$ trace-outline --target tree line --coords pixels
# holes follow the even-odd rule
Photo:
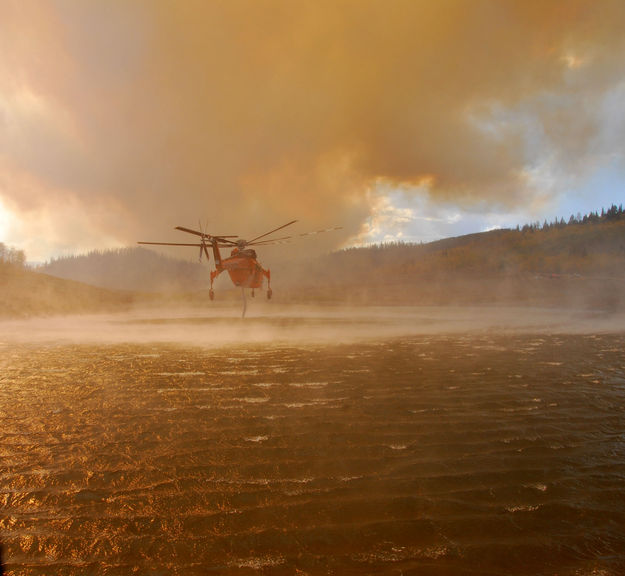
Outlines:
[[[524,232],[540,230],[546,230],[558,228],[563,228],[567,226],[594,224],[605,222],[610,222],[625,219],[625,212],[621,203],[618,207],[614,203],[608,209],[602,208],[601,213],[594,211],[582,216],[579,212],[575,215],[572,214],[567,221],[563,218],[556,218],[550,223],[545,219],[542,225],[538,222],[527,224],[521,227],[517,225],[516,230]]]
[[[26,257],[24,251],[13,248],[0,242],[0,267],[24,268],[26,261]]]

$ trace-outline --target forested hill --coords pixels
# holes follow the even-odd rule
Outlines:
[[[606,219],[586,223],[533,225],[514,230],[504,229],[446,239],[426,244],[389,244],[360,249],[349,249],[337,252],[329,256],[324,264],[339,270],[349,269],[351,273],[360,273],[365,275],[373,269],[382,274],[386,273],[406,277],[418,275],[481,274],[519,274],[585,275],[622,276],[625,272],[625,215],[617,219]]]
[[[140,247],[103,251],[93,251],[86,254],[55,259],[37,269],[43,272],[61,278],[70,279],[105,288],[147,292],[182,292],[202,289],[207,287],[208,269],[206,265],[177,259]]]
[[[615,308],[625,304],[625,215],[621,209],[613,207],[608,213],[590,215],[582,219],[530,225],[514,230],[497,230],[442,240],[426,244],[391,244],[342,250],[301,266],[297,262],[281,271],[290,297],[297,299],[315,298],[332,300],[339,294],[345,299],[355,302],[378,303],[492,303],[497,302],[553,305],[566,304]]]
[[[127,310],[134,302],[133,294],[86,285],[79,282],[57,278],[14,265],[7,265],[0,262],[0,320],[6,318],[55,315],[60,314],[92,313]]]

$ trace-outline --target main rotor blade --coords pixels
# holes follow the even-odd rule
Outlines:
[[[138,244],[153,245],[157,245],[178,246],[185,246],[198,247],[202,246],[202,244],[196,243],[179,243],[157,242],[145,242],[139,241],[141,242],[137,242]]]
[[[234,241],[226,239],[232,237],[236,238],[238,236],[211,236],[211,238],[215,239],[218,241],[219,245],[224,246],[230,247],[231,246],[235,246],[238,244]]]
[[[247,241],[246,246],[256,246],[265,244],[270,243],[275,243],[292,238],[292,236],[285,236],[287,237],[283,237],[272,239],[263,240],[255,242],[248,242]]]
[[[238,238],[238,235],[225,235],[223,236],[213,235],[199,231],[180,226],[176,226],[175,229],[196,235],[207,238],[215,238],[220,239],[225,238],[223,239],[230,238]]]
[[[270,240],[265,240],[267,241],[262,241],[258,243],[253,244],[253,246],[258,246],[262,247],[266,246],[282,244],[289,244],[292,242],[289,240],[276,240],[278,241]]]
[[[189,233],[203,237],[206,236],[203,232],[198,231],[183,227],[179,226],[178,225],[175,229]]]
[[[342,229],[341,225],[333,228],[324,229],[311,232],[303,233],[299,234],[300,237],[302,237],[314,235],[321,233]]]
[[[256,237],[246,242],[246,245],[250,245],[253,241],[254,242],[275,232],[282,229],[295,223],[298,220],[294,220],[290,222],[272,230],[271,231]]]

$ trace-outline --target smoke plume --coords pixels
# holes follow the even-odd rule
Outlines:
[[[301,3],[282,0],[95,2],[9,0],[2,3],[0,23],[0,200],[25,223],[32,242],[41,238],[58,247],[156,240],[185,241],[172,227],[205,222],[211,232],[253,237],[296,217],[303,222],[301,231],[340,224],[344,230],[304,249],[336,246],[357,234],[379,198],[379,185],[426,190],[432,199],[511,206],[536,202],[551,189],[543,183],[557,171],[571,175],[588,170],[608,152],[623,154],[623,138],[605,129],[606,96],[623,89],[625,4],[619,0],[506,1],[322,0]]]

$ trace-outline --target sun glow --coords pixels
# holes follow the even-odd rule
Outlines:
[[[10,222],[10,214],[4,205],[0,198],[0,242],[4,242],[8,234]]]

